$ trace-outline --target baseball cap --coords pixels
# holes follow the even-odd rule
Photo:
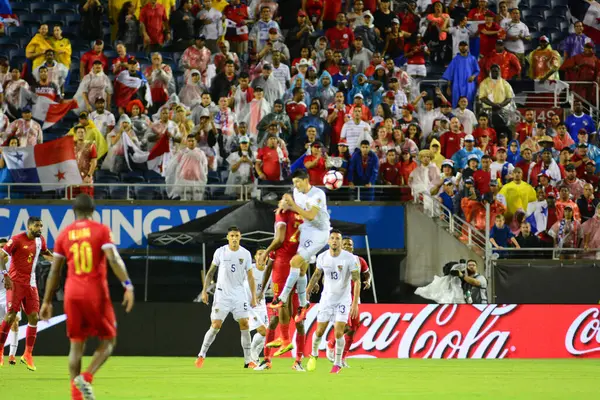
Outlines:
[[[31,106],[28,105],[26,106],[21,109],[22,113],[31,113],[32,111],[32,110]]]
[[[496,45],[502,45],[503,47],[504,43],[503,40],[497,40],[496,43]]]
[[[102,40],[98,39],[97,39],[94,44],[97,45],[104,45],[104,42]]]
[[[102,97],[98,97],[95,99],[95,103],[101,102],[104,103],[105,101],[106,100]]]
[[[451,185],[453,184],[452,179],[448,178],[444,180],[444,185]]]
[[[587,41],[584,45],[584,47],[588,47],[593,48],[595,47],[594,43],[591,41]]]
[[[587,144],[585,143],[580,142],[577,146],[579,148],[587,148]]]
[[[542,172],[537,175],[538,178],[543,177],[549,178],[549,176],[546,172]]]
[[[498,147],[497,150],[497,152],[501,151],[506,152],[506,148],[504,147]]]
[[[554,143],[551,137],[547,135],[543,135],[538,142],[541,143]]]
[[[402,107],[402,108],[407,110],[411,112],[414,112],[415,110],[414,106],[412,104],[408,103],[406,105]]]
[[[342,58],[340,61],[340,65],[349,65],[348,60],[346,58]]]
[[[137,64],[137,62],[136,58],[132,56],[128,58],[127,62],[129,65],[133,65]]]
[[[586,165],[590,164],[595,165],[596,165],[595,161],[590,159],[586,162]]]
[[[579,128],[578,135],[580,134],[584,134],[587,135],[588,133],[586,129],[585,128],[581,128],[580,130]]]
[[[80,119],[85,118],[87,119],[88,117],[88,113],[86,111],[82,111],[79,115],[79,117]]]
[[[364,99],[364,96],[360,93],[356,93],[354,96],[354,98],[359,98]]]
[[[199,34],[196,38],[196,40],[202,40],[202,41],[206,40],[206,38],[204,34]]]
[[[300,11],[299,9],[297,16],[302,17],[307,17],[307,15],[305,11],[301,9]]]
[[[373,17],[370,11],[371,10],[367,10],[363,12],[363,19],[364,17],[368,17],[372,19],[373,19]]]
[[[309,66],[310,64],[307,59],[303,58],[302,58],[298,64],[298,66],[303,66],[301,65]]]
[[[269,63],[264,63],[262,67],[262,69],[272,70],[270,69],[272,69],[272,65]]]
[[[497,180],[493,179],[491,179],[489,185],[492,186],[498,186],[498,184]]]
[[[552,153],[552,150],[548,148],[546,148],[542,150],[542,153],[549,152],[547,153]]]
[[[537,129],[546,129],[546,125],[543,123],[538,123],[537,125]]]
[[[278,34],[278,32],[277,28],[273,28],[275,27],[271,28],[268,31],[269,34]]]
[[[567,203],[564,207],[564,209],[568,209],[567,208],[571,210],[573,210],[572,206],[568,204]]]
[[[312,143],[311,146],[311,147],[320,148],[322,147],[321,143],[317,141],[316,141]]]
[[[466,178],[464,182],[466,183],[464,184],[472,184],[474,183],[473,179],[469,177],[470,178]]]
[[[454,167],[454,162],[452,160],[448,159],[447,159],[443,161],[441,165],[443,168],[443,166],[447,166]]]
[[[539,40],[540,42],[544,42],[549,43],[549,40],[547,36],[545,35],[544,35],[540,37]]]
[[[387,92],[386,93],[386,97],[388,98],[395,99],[395,95],[393,91],[389,91]]]
[[[469,161],[474,160],[479,161],[479,159],[477,155],[473,154],[472,154],[467,157],[467,161]]]
[[[400,24],[400,23],[399,19],[395,18],[391,20],[392,24]]]
[[[568,164],[565,168],[566,171],[572,171],[576,170],[576,168],[574,164]]]
[[[475,141],[474,136],[470,134],[469,135],[465,135],[467,136],[464,138],[464,141]]]
[[[556,196],[556,194],[552,191],[548,193],[547,193],[546,197],[549,198],[555,198]]]
[[[348,144],[346,139],[342,139],[338,142],[338,146],[344,146],[348,147]]]
[[[239,143],[249,143],[250,141],[248,137],[244,135],[239,138]]]

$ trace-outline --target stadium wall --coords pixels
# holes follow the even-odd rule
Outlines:
[[[362,325],[358,332],[350,353],[352,357],[401,358],[600,358],[600,305],[499,305],[477,306],[468,305],[364,304],[361,308]],[[119,304],[114,304],[120,327],[116,355],[131,356],[180,356],[195,357],[201,345],[203,336],[210,323],[210,307],[196,303],[181,304],[153,303],[139,303],[131,314],[125,314]],[[36,355],[66,355],[69,350],[61,304],[56,304],[52,327],[40,322],[35,351]],[[209,357],[241,356],[239,329],[234,321],[228,318],[209,352]],[[316,326],[317,307],[312,307],[306,320],[307,338],[311,338]],[[24,346],[25,326],[20,330],[20,346]],[[94,350],[91,342],[87,347],[89,354]],[[328,338],[332,333],[331,326],[326,333]],[[321,350],[325,349],[326,341],[322,341]],[[306,343],[306,349],[310,349],[310,343]]]
[[[148,234],[183,224],[193,219],[201,217],[237,203],[201,205],[185,205],[179,203],[146,205],[130,204],[123,205],[105,204],[98,204],[95,219],[111,227],[116,244],[121,249],[137,249],[146,247]],[[329,207],[332,218],[344,221],[366,224],[371,249],[382,250],[401,250],[405,248],[405,228],[404,205],[336,205]],[[73,221],[73,213],[70,205],[63,202],[55,205],[11,204],[0,205],[0,237],[8,237],[25,231],[27,219],[31,216],[41,216],[44,223],[43,235],[47,238],[50,249],[59,231]],[[358,250],[365,248],[365,240],[361,237],[355,237],[355,246]]]

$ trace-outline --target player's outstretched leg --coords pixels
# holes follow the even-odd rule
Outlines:
[[[16,365],[16,355],[18,348],[18,330],[19,326],[17,321],[16,321],[12,324],[11,329],[9,336],[10,349],[9,354],[9,364],[12,365]]]
[[[309,308],[309,304],[307,300],[307,296],[306,291],[308,281],[307,280],[306,270],[302,270],[297,282],[296,283],[296,289],[298,296],[299,303],[300,307],[299,307],[295,317],[295,322],[298,323],[304,321]]]
[[[243,350],[244,360],[244,368],[254,369],[258,366],[252,358],[251,353],[251,338],[249,330],[249,323],[248,318],[241,318],[238,322],[240,327],[241,337],[241,345]]]
[[[277,351],[274,354],[275,357],[280,356],[294,349],[294,344],[291,342],[289,333],[290,329],[291,309],[293,301],[289,301],[286,305],[287,306],[280,309],[280,322],[281,344]]]
[[[301,323],[296,323],[296,337],[295,341],[296,353],[296,358],[294,363],[291,369],[301,372],[306,372],[302,365],[302,359],[304,355],[305,337],[304,322],[299,322]]]
[[[197,368],[202,368],[204,360],[206,356],[208,350],[214,341],[216,337],[222,326],[222,320],[212,320],[210,329],[206,333],[203,341],[202,346],[195,364]]]
[[[311,356],[307,364],[307,371],[311,372],[315,370],[316,368],[317,359],[319,355],[319,347],[326,329],[329,323],[329,320],[325,321],[319,321],[316,329],[312,337],[312,347]]]
[[[262,325],[257,328],[256,332],[252,338],[251,349],[251,357],[253,361],[258,364],[258,359],[259,361],[260,354],[265,342],[266,332],[267,328],[263,325]]]
[[[344,333],[345,335],[346,322],[337,322],[336,320],[334,327],[336,341],[335,344],[335,349],[334,364],[332,368],[331,373],[339,373],[342,367],[342,357],[345,346],[345,340]]]
[[[266,331],[264,350],[264,360],[254,369],[260,371],[270,369],[272,368],[271,359],[271,354],[272,348],[268,345],[274,341],[277,327],[279,323],[279,316],[273,316],[270,321]]]

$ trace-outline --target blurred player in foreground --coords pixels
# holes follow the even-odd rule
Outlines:
[[[73,208],[76,220],[60,232],[55,242],[54,259],[48,278],[41,314],[43,320],[51,319],[53,310],[52,301],[59,282],[62,269],[66,261],[67,267],[67,278],[65,286],[64,309],[67,316],[67,334],[70,341],[69,366],[72,399],[95,400],[92,387],[93,378],[96,373],[112,354],[116,341],[116,320],[108,288],[106,260],[108,260],[112,270],[125,289],[123,303],[126,312],[130,312],[134,304],[134,289],[128,275],[126,267],[113,242],[111,232],[107,226],[91,219],[95,208],[93,199],[86,194],[79,194],[75,200]],[[90,337],[98,337],[100,342],[86,371],[81,373],[82,358],[86,341]]]
[[[345,344],[344,332],[349,318],[358,318],[358,302],[360,294],[360,271],[357,259],[350,253],[342,249],[342,236],[340,231],[332,230],[329,239],[329,249],[317,256],[317,267],[307,289],[310,294],[320,279],[324,275],[323,291],[320,299],[317,319],[318,325],[312,339],[312,353],[307,365],[307,371],[315,371],[321,341],[329,322],[333,319],[334,323],[335,343],[335,359],[331,373],[339,373],[342,367],[342,357]],[[354,284],[354,298],[350,295],[351,280]]]
[[[27,231],[15,236],[2,248],[2,252],[10,257],[10,272],[5,268],[5,257],[0,257],[0,275],[4,275],[4,286],[7,291],[7,313],[0,327],[0,349],[3,349],[9,332],[16,319],[22,307],[27,316],[28,322],[26,333],[26,346],[24,354],[21,358],[21,363],[26,364],[27,368],[32,371],[36,370],[32,354],[36,339],[40,304],[36,281],[35,269],[40,256],[47,257],[52,260],[52,253],[47,249],[45,240],[42,236],[43,223],[39,217],[30,217],[27,222]],[[3,352],[0,352],[0,364],[3,364]]]
[[[9,353],[9,365],[16,365],[16,355],[18,347],[18,334],[19,322],[21,318],[21,312],[19,311],[14,322],[11,326],[9,337],[10,348]],[[4,319],[7,313],[7,292],[4,286],[4,275],[0,274],[0,320]],[[0,251],[0,257],[4,256],[7,269],[10,269],[10,257]],[[8,241],[4,238],[0,238],[0,249],[4,248]],[[3,360],[0,356],[0,367],[3,367]],[[3,347],[1,350],[3,354]]]
[[[330,217],[327,210],[326,197],[324,191],[311,185],[309,181],[308,171],[300,169],[293,172],[292,179],[294,187],[293,197],[286,193],[282,199],[283,209],[293,211],[301,216],[304,221],[300,227],[299,244],[297,254],[290,260],[290,271],[281,295],[273,299],[271,308],[280,308],[286,303],[295,286],[298,294],[300,309],[295,318],[296,323],[304,320],[309,307],[306,291],[307,279],[306,275],[311,258],[324,248],[327,243],[330,227]],[[283,343],[282,346],[289,346],[289,343]]]
[[[286,284],[286,280],[290,272],[290,263],[298,250],[299,228],[303,221],[301,216],[294,212],[283,210],[283,199],[275,218],[275,237],[260,260],[265,260],[268,254],[270,259],[262,282],[266,284],[272,272],[272,285],[274,298],[278,297]],[[264,359],[256,369],[263,370],[271,368],[271,352],[273,348],[279,348],[273,356],[278,356],[290,351],[294,348],[289,336],[289,326],[291,317],[299,309],[298,294],[293,292],[291,299],[285,306],[278,309],[278,314],[271,317],[267,331],[266,344],[264,352]],[[297,371],[304,372],[301,362],[305,343],[304,321],[300,320],[296,325],[296,360],[291,368]],[[274,340],[278,324],[281,332],[281,338]],[[265,285],[259,295],[259,299],[264,297]]]
[[[255,255],[255,262],[252,266],[252,273],[255,282],[257,305],[250,310],[249,323],[249,331],[257,330],[252,338],[251,347],[251,358],[254,363],[258,364],[259,359],[265,340],[268,321],[268,316],[266,304],[264,298],[258,299],[258,295],[263,289],[263,278],[266,266],[265,264],[260,262],[262,254],[266,251],[264,247],[258,249]],[[245,285],[248,301],[251,301],[252,295],[251,290],[249,285],[249,281],[245,281]],[[268,287],[268,279],[264,285]]]
[[[345,369],[349,367],[346,361],[346,358],[350,348],[353,343],[355,334],[360,326],[360,311],[355,318],[350,318],[346,327],[345,338],[345,345],[342,357],[342,365]],[[360,266],[360,270],[362,281],[364,285],[363,289],[368,290],[371,285],[371,279],[368,265],[364,258],[354,255]],[[350,253],[354,254],[354,244],[352,238],[348,237],[344,237],[342,240],[342,248]],[[334,361],[335,347],[335,337],[329,340],[327,348],[327,358],[332,362]],[[354,293],[354,282],[352,282],[351,291],[352,297]]]
[[[209,270],[206,275],[201,296],[202,302],[208,305],[208,295],[207,290],[218,267],[218,274],[211,316],[211,325],[205,336],[195,364],[198,369],[202,367],[208,350],[215,339],[226,317],[231,313],[233,317],[239,324],[245,364],[243,368],[256,368],[256,363],[252,360],[251,351],[251,340],[249,328],[249,309],[256,306],[256,289],[252,269],[252,258],[249,251],[240,246],[241,232],[236,226],[229,227],[227,236],[228,244],[216,250]],[[244,286],[246,279],[250,288],[251,297],[249,305],[246,290]]]

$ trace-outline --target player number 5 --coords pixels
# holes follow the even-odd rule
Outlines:
[[[236,271],[236,267],[235,264],[232,264],[231,267],[231,271],[232,273]]]
[[[90,243],[86,241],[79,243],[75,243],[70,247],[70,251],[73,255],[74,264],[75,268],[75,273],[80,276],[83,273],[89,273],[92,271],[93,263],[92,251]]]

